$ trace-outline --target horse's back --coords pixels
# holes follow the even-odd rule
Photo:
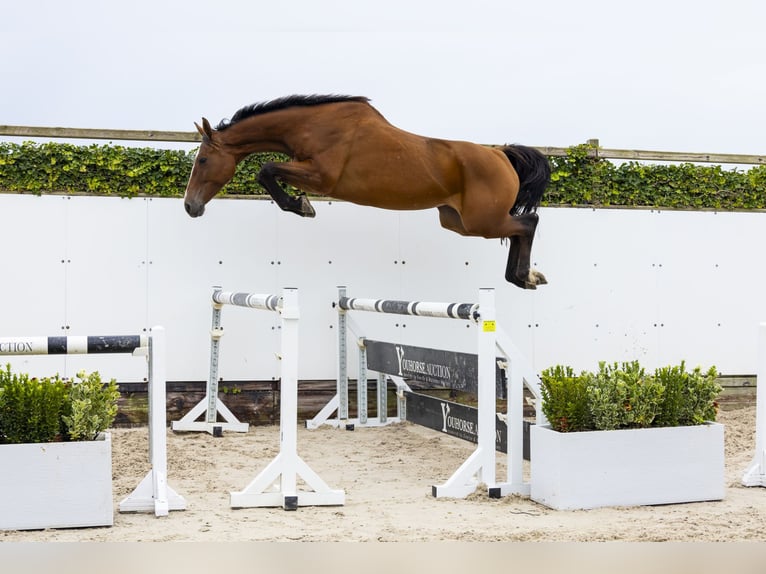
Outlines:
[[[500,150],[465,141],[441,139],[422,136],[394,126],[371,106],[360,106],[353,115],[345,117],[346,133],[342,148],[333,152],[333,168],[339,168],[335,184],[328,195],[355,203],[389,209],[408,210],[425,209],[442,205],[450,205],[459,210],[465,199],[474,189],[493,190],[504,198],[502,203],[512,202],[518,187],[518,178],[509,160]]]

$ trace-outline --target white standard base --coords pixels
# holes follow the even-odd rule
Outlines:
[[[531,500],[559,510],[586,509],[607,506],[638,506],[720,500],[724,498],[724,426],[716,423],[694,426],[565,433],[554,432],[548,425],[531,427]]]
[[[0,445],[0,530],[14,530],[108,526],[113,526],[112,469],[112,447],[110,434],[106,433],[99,436],[99,440],[91,441]]]
[[[314,430],[318,428],[322,425],[326,425],[335,428],[353,430],[348,426],[351,425],[354,427],[381,427],[397,423],[404,422],[398,417],[387,417],[385,421],[380,421],[379,417],[369,417],[364,423],[358,418],[353,418],[341,420],[339,419],[333,419],[325,420],[320,426],[314,426],[310,421],[306,421],[306,428],[310,430]]]
[[[368,417],[365,422],[361,422],[361,418],[347,418],[349,419],[329,418],[339,410],[340,401],[337,393],[320,411],[313,419],[306,420],[305,425],[308,430],[315,430],[326,424],[334,428],[343,428],[348,425],[352,425],[362,427],[380,427],[401,422],[404,420],[400,417],[386,417],[384,421],[377,417]]]
[[[747,470],[744,474],[742,480],[742,485],[749,487],[759,486],[764,487],[766,486],[766,452],[763,451],[758,453]]]
[[[179,420],[171,422],[171,430],[178,432],[207,432],[212,435],[215,427],[219,427],[222,431],[239,432],[245,433],[249,431],[249,424],[240,422],[236,417],[224,404],[220,399],[216,398],[216,402],[217,412],[224,418],[224,422],[217,422],[197,421],[199,417],[207,412],[207,397],[201,401]]]
[[[482,470],[495,462],[494,454],[492,450],[488,458],[481,449],[477,448],[444,484],[432,486],[432,496],[436,498],[465,498],[474,493],[481,483],[486,486],[490,498],[500,498],[508,495],[515,494],[526,496],[530,495],[530,484],[522,482],[517,483],[507,482],[494,482],[487,484],[482,478]]]
[[[481,448],[477,448],[444,484],[432,486],[432,496],[436,498],[465,498],[476,491],[481,481],[479,478],[483,467],[487,462]],[[489,457],[494,465],[494,453],[489,453],[493,456]]]
[[[230,493],[230,503],[232,508],[264,507],[281,507],[287,510],[294,510],[300,506],[339,506],[345,504],[345,492],[341,490],[333,490],[296,454],[282,451],[243,491]],[[298,491],[296,487],[296,479],[299,475],[312,491]]]
[[[167,476],[156,470],[150,470],[131,494],[119,503],[119,512],[152,512],[158,517],[168,515],[169,511],[186,510],[186,502],[184,498],[176,493],[167,483]]]

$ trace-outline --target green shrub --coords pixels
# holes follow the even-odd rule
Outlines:
[[[62,419],[69,411],[69,389],[67,384],[57,377],[44,379],[30,378],[25,374],[16,374],[11,372],[10,365],[7,365],[5,370],[0,370],[0,440],[7,443],[30,443],[49,442],[64,439],[66,431]]]
[[[8,364],[4,370],[0,370],[0,443],[38,443],[71,440],[92,440],[100,432],[109,427],[116,416],[118,392],[115,380],[104,386],[97,371],[91,374],[78,373],[76,383],[61,380],[58,375],[52,378],[31,378],[26,374],[14,374]]]
[[[588,381],[587,374],[577,376],[570,366],[554,366],[542,372],[541,377],[542,410],[553,428],[561,432],[577,432],[592,428],[592,417],[588,403]]]
[[[651,426],[658,411],[663,392],[662,385],[646,374],[638,361],[628,363],[608,365],[603,362],[599,364],[599,371],[589,380],[588,389],[589,406],[593,419],[594,428],[601,430],[609,430],[634,427],[641,428]]]
[[[704,374],[699,366],[690,373],[686,371],[685,365],[683,361],[680,366],[666,367],[657,370],[656,378],[665,388],[665,397],[657,417],[657,426],[672,426],[695,425],[700,424],[708,420],[715,420],[717,406],[715,400],[723,389],[717,381],[717,371],[713,366]]]
[[[98,372],[94,372],[89,375],[83,371],[76,374],[77,379],[71,386],[70,394],[71,414],[62,417],[71,440],[92,440],[101,432],[109,427],[117,414],[117,401],[120,395],[116,382],[113,378],[108,384],[104,385]]]
[[[715,420],[717,409],[716,399],[722,389],[716,381],[717,373],[714,366],[704,373],[698,366],[690,373],[686,371],[684,364],[656,369],[653,375],[648,375],[638,362],[616,364],[600,363],[598,373],[583,372],[577,377],[571,367],[559,365],[545,370],[541,375],[542,410],[554,430],[565,432],[670,426],[696,425]]]

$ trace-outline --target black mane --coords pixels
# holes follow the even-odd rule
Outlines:
[[[369,98],[358,96],[336,95],[292,95],[264,102],[257,103],[246,106],[238,110],[230,119],[221,121],[216,128],[218,130],[223,130],[241,121],[250,117],[297,106],[312,106],[329,103],[346,102],[361,102],[365,103],[369,102]]]

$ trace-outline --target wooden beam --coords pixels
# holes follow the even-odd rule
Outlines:
[[[599,149],[597,153],[599,158],[644,161],[676,162],[699,163],[766,165],[766,156],[758,155],[701,153],[651,151],[631,150]]]
[[[177,142],[186,142],[193,143],[201,141],[200,133],[194,132],[165,131],[123,130],[75,128],[22,126],[0,125],[0,135],[8,136],[50,138],[113,140],[154,141]]]
[[[202,140],[198,132],[97,129],[0,125],[0,136],[105,140],[155,141],[196,143]],[[766,165],[766,155],[728,154],[693,152],[676,152],[610,149],[596,147],[592,151],[592,156],[606,159],[638,161],[679,162],[723,164]],[[567,155],[568,147],[539,146],[535,148],[549,157],[562,157]],[[597,144],[598,140],[590,140],[589,143]],[[496,144],[487,147],[503,147]]]
[[[683,152],[676,152],[595,148],[589,152],[591,156],[606,159],[637,161],[677,162],[696,163],[727,164],[766,165],[766,155],[730,154]],[[538,146],[534,148],[549,157],[566,157],[569,148],[562,147]],[[488,147],[502,147],[504,146],[492,145]]]

